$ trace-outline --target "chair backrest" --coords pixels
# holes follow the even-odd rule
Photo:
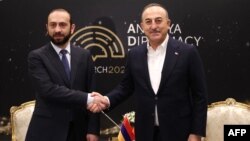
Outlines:
[[[33,113],[35,104],[35,101],[29,101],[24,103],[19,106],[12,106],[10,110],[11,118],[11,123],[12,137],[12,141],[24,141],[25,139],[27,130]]]
[[[216,102],[208,106],[207,121],[206,134],[206,138],[203,138],[204,141],[224,141],[224,132],[223,134],[225,124],[250,124],[250,105],[245,104],[238,102],[234,101],[236,100],[232,98],[229,98],[224,101]]]

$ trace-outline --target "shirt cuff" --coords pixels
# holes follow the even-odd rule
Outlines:
[[[87,105],[93,102],[94,101],[94,97],[91,96],[91,93],[88,93],[87,104]]]

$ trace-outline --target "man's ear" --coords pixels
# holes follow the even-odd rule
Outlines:
[[[72,24],[71,27],[71,34],[73,34],[75,29],[75,24]]]
[[[168,28],[170,31],[171,24],[171,20],[169,19],[167,20]]]
[[[48,25],[46,23],[46,31],[45,36],[48,36]]]

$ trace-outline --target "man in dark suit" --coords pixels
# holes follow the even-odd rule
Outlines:
[[[108,106],[112,108],[128,97],[133,94],[135,95],[135,110],[136,114],[135,119],[135,131],[136,141],[200,141],[202,136],[205,136],[207,105],[207,97],[205,75],[200,57],[196,48],[192,46],[173,39],[167,34],[170,28],[170,21],[167,10],[160,4],[153,3],[148,5],[143,9],[141,19],[141,26],[148,39],[148,43],[132,49],[128,52],[127,61],[124,77],[119,86],[106,95],[105,99],[97,93],[93,94],[93,96],[99,96],[103,98],[102,104],[94,104],[87,108],[94,112],[104,109]]]
[[[70,13],[64,9],[55,9],[48,14],[47,33],[51,40],[51,42],[44,46],[31,52],[28,56],[28,60],[29,72],[36,91],[36,103],[33,115],[26,136],[26,141],[98,141],[99,131],[99,114],[94,114],[87,110],[87,105],[96,101],[96,98],[91,97],[90,92],[94,91],[94,78],[93,63],[91,57],[90,52],[81,48],[73,46],[69,41],[69,39],[74,30],[75,26],[76,25],[72,24]]]

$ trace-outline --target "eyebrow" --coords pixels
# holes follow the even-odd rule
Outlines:
[[[157,17],[155,18],[147,18],[144,20],[150,20],[161,19],[165,19],[162,17]]]

